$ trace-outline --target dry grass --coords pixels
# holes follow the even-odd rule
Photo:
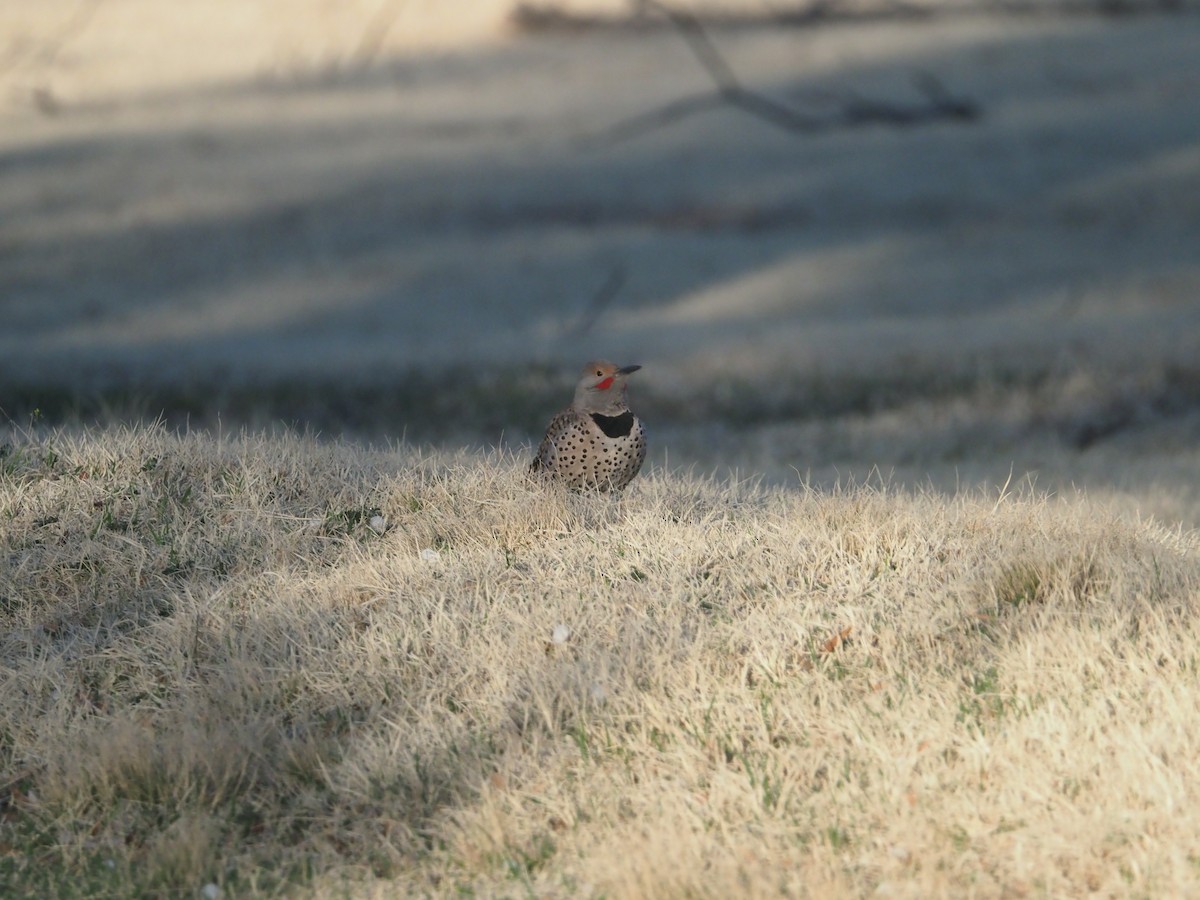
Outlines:
[[[620,501],[543,492],[524,481],[521,458],[366,450],[293,436],[225,438],[115,429],[8,435],[0,460],[0,790],[0,878],[11,896],[193,896],[216,884],[225,896],[300,895],[666,896],[879,895],[889,896],[1184,895],[1200,892],[1199,544],[1193,535],[1119,517],[1082,498],[917,494],[874,485],[819,493],[653,470]]]

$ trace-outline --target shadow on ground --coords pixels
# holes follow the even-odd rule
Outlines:
[[[579,360],[598,354],[646,365],[640,394],[648,415],[667,426],[712,423],[736,429],[957,402],[977,405],[981,417],[1024,403],[1026,421],[1081,449],[1126,427],[1187,414],[1197,406],[1200,268],[1192,251],[1200,228],[1200,122],[1179,112],[1200,82],[1194,50],[1200,16],[1181,14],[1123,20],[1009,17],[792,29],[713,28],[710,37],[749,90],[820,118],[854,102],[908,109],[928,99],[919,87],[930,79],[978,109],[978,118],[905,127],[882,124],[796,135],[731,106],[701,111],[620,141],[612,127],[713,87],[708,75],[677,32],[581,31],[452,53],[65,106],[53,117],[17,112],[0,151],[0,295],[6,327],[0,338],[0,404],[13,420],[141,416],[202,425],[282,422],[315,430],[430,439],[526,440],[567,397]]]

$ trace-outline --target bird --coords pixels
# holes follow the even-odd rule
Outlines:
[[[627,398],[627,377],[643,367],[639,365],[618,366],[605,360],[593,360],[583,368],[571,406],[554,416],[551,420],[529,468],[530,474],[558,481],[573,491],[595,490],[602,492],[622,491],[640,471],[646,456],[645,428],[642,422],[629,408]]]

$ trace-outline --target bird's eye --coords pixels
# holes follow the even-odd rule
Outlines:
[[[599,377],[603,375],[603,374],[602,370],[597,370],[596,372],[596,376]]]

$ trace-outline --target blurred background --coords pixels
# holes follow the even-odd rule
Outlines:
[[[870,478],[948,490],[1025,479],[1051,491],[1085,488],[1139,513],[1200,525],[1200,1],[1182,0],[685,0],[657,3],[616,0],[207,0],[43,0],[0,3],[0,411],[12,425],[162,418],[187,427],[297,427],[360,440],[522,448],[568,400],[580,365],[593,356],[642,365],[631,398],[651,427],[653,463],[824,485]]]

